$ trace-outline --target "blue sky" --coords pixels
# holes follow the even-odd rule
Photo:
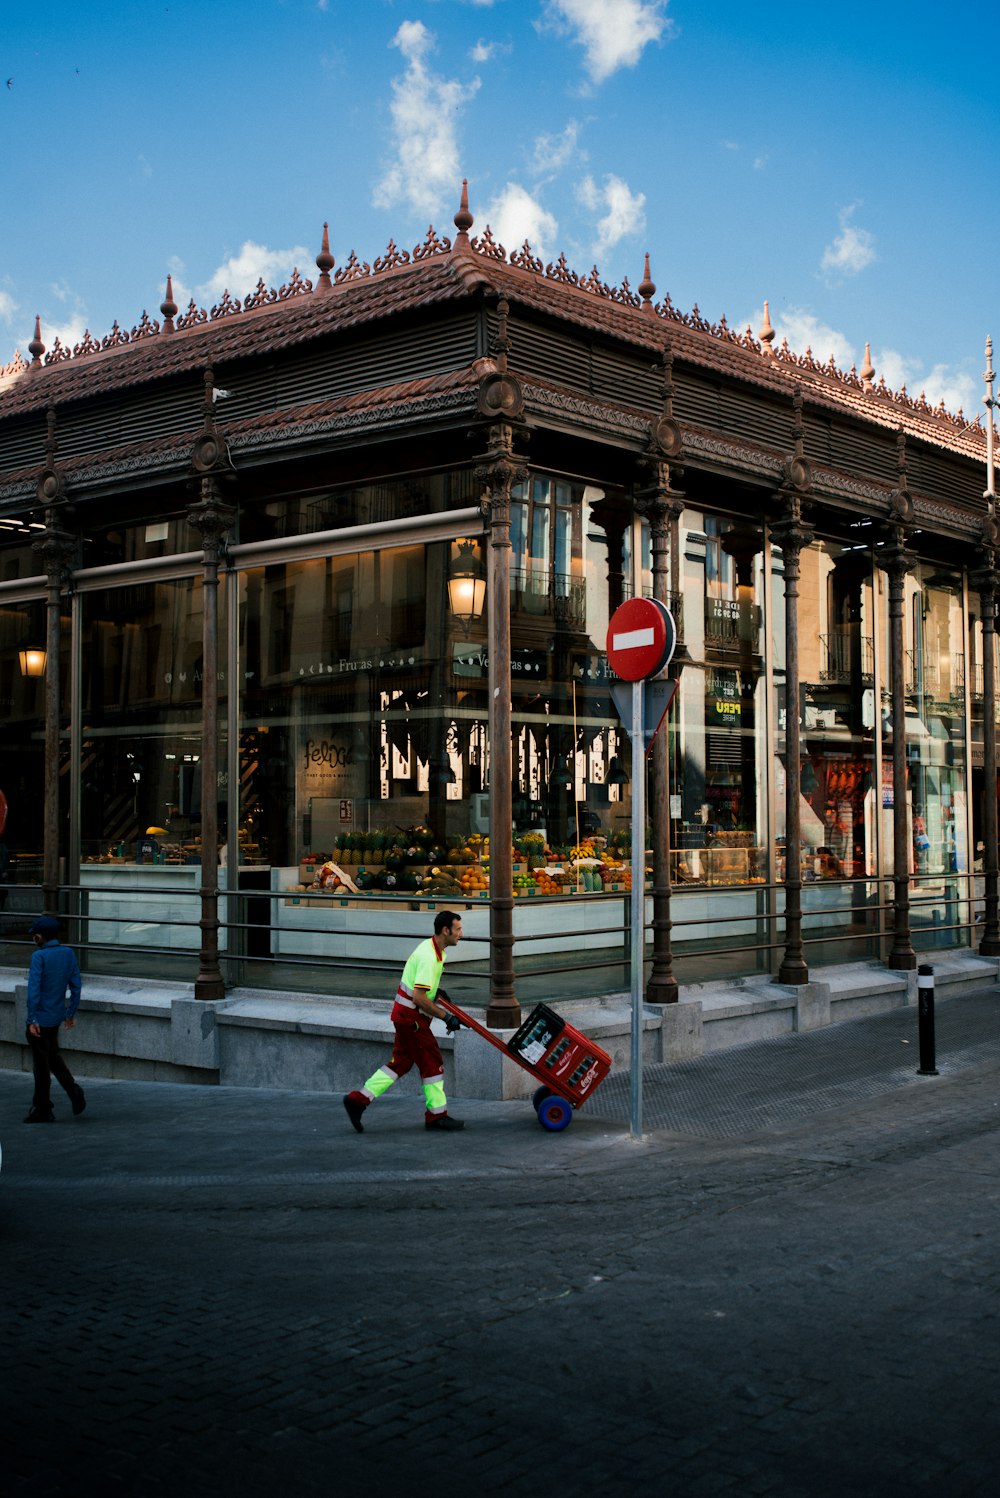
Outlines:
[[[28,344],[39,312],[47,345],[136,324],[145,308],[156,317],[168,271],[182,307],[286,280],[294,264],[311,276],[325,219],[338,265],[352,250],[371,262],[390,242],[412,249],[432,224],[450,235],[463,175],[468,178],[477,233],[489,223],[509,251],[528,238],[536,254],[637,285],[648,249],[658,296],[757,332],[765,297],[780,340],[849,368],[870,341],[876,376],[972,416],[982,411],[985,334],[1000,336],[997,300],[998,25],[989,5],[956,0],[945,10],[924,0],[843,0],[837,5],[689,0],[190,0],[76,3],[0,0],[0,366]]]

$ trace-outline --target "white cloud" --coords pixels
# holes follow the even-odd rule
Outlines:
[[[439,77],[429,70],[425,61],[435,45],[433,34],[419,21],[401,24],[391,44],[401,51],[408,67],[394,82],[391,109],[396,156],[372,195],[376,207],[393,207],[404,199],[413,210],[432,216],[440,208],[444,194],[455,195],[460,178],[456,125],[460,111],[480,87],[478,78],[467,84]]]
[[[855,363],[855,354],[850,340],[842,333],[821,322],[814,314],[803,308],[789,307],[779,314],[771,313],[771,320],[776,336],[772,347],[779,347],[785,339],[791,352],[801,356],[809,349],[817,360],[825,363],[832,353],[838,367],[846,371]],[[763,306],[755,314],[736,326],[749,326],[755,338],[763,322]]]
[[[975,414],[978,397],[978,388],[972,374],[939,362],[925,372],[919,362],[892,349],[873,350],[872,355],[876,386],[882,379],[893,392],[905,387],[909,396],[917,400],[922,393],[934,408],[943,400],[946,410]],[[857,353],[845,335],[823,323],[812,313],[802,308],[791,307],[770,319],[777,335],[771,347],[779,347],[784,338],[793,354],[804,355],[808,347],[819,362],[825,363],[832,352],[838,368],[846,372],[853,366],[861,368],[863,352]],[[737,326],[749,326],[755,337],[763,322],[763,307]]]
[[[222,263],[203,284],[197,287],[195,296],[206,304],[216,301],[227,289],[233,297],[244,297],[254,290],[261,279],[267,286],[278,285],[287,280],[294,268],[298,267],[303,275],[307,275],[312,259],[309,250],[301,246],[275,251],[247,239],[238,253]],[[174,283],[175,299],[183,311],[184,306],[178,294],[178,283]]]
[[[41,317],[42,339],[48,352],[52,350],[57,338],[63,348],[71,349],[81,341],[87,329],[86,321],[82,312],[75,312],[68,318],[57,323]],[[25,341],[25,346],[33,335],[33,331]]]
[[[485,217],[495,237],[509,252],[519,249],[525,240],[530,243],[533,253],[544,259],[552,253],[558,231],[558,221],[519,183],[508,182],[501,193],[488,205]]]
[[[544,0],[546,21],[554,30],[571,35],[573,41],[584,48],[586,69],[594,84],[600,84],[622,67],[635,67],[645,47],[673,31],[673,26],[664,13],[667,0]]]
[[[614,174],[609,174],[600,189],[589,175],[579,184],[578,195],[583,205],[595,213],[604,208],[607,212],[596,222],[597,238],[595,248],[598,255],[610,250],[628,235],[641,233],[645,227],[645,194],[639,193],[633,194],[625,181]]]
[[[0,318],[9,321],[13,316],[17,310],[18,305],[12,296],[7,292],[0,290]]]
[[[947,410],[956,412],[960,409],[971,416],[975,416],[978,399],[978,388],[972,376],[943,363],[936,364],[928,371],[922,372],[920,363],[891,349],[883,349],[873,353],[872,360],[876,383],[882,377],[890,388],[898,391],[905,385],[908,395],[918,400],[922,393],[933,407],[943,400]]]
[[[477,64],[486,63],[496,58],[510,54],[512,50],[511,44],[496,41],[488,42],[480,38],[469,52],[470,59]]]
[[[839,217],[841,232],[825,249],[821,261],[821,271],[837,274],[855,275],[863,270],[877,258],[873,235],[868,231],[858,227],[851,222],[856,206],[853,205],[841,211]]]
[[[540,135],[535,139],[531,170],[534,176],[543,176],[553,174],[563,169],[573,157],[576,152],[580,128],[578,121],[570,120],[561,133]]]

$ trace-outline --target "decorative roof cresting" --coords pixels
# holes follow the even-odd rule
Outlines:
[[[656,303],[648,251],[636,293],[625,276],[618,287],[604,282],[596,266],[584,277],[570,267],[564,254],[546,264],[533,252],[528,240],[510,254],[495,238],[488,223],[477,237],[469,237],[475,221],[469,205],[468,179],[463,179],[458,212],[453,216],[457,233],[453,243],[430,226],[423,242],[407,253],[391,240],[384,254],[370,262],[360,260],[354,250],[337,270],[330,248],[329,225],[324,222],[321,249],[315,260],[319,272],[315,285],[295,268],[287,284],[269,289],[261,279],[253,292],[241,299],[226,291],[209,311],[191,301],[186,311],[178,316],[169,274],[159,324],[144,311],[138,324],[127,331],[116,321],[110,332],[98,341],[87,329],[82,340],[70,350],[56,336],[48,352],[42,337],[40,317],[36,316],[34,336],[26,347],[32,362],[27,365],[19,351],[0,371],[0,380],[67,360],[86,357],[155,336],[169,335],[225,318],[235,317],[312,293],[324,296],[357,280],[381,277],[433,257],[460,254],[507,266],[540,280],[555,282],[649,317],[657,317],[762,356],[776,368],[803,369],[961,428],[985,433],[980,425],[968,423],[961,408],[955,413],[948,412],[943,400],[932,408],[923,393],[915,400],[903,387],[897,392],[889,388],[881,377],[877,385],[868,342],[861,370],[841,371],[832,353],[825,362],[816,358],[808,347],[803,355],[794,354],[784,338],[778,346],[765,299],[763,321],[756,338],[749,326],[741,333],[731,328],[723,315],[716,324],[703,317],[696,303],[687,314],[674,307],[668,293]]]

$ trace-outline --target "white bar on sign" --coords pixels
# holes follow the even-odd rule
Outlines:
[[[613,636],[613,649],[618,650],[624,650],[654,645],[654,631],[652,627],[620,633]]]

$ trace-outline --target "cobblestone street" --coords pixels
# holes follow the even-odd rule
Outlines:
[[[938,1078],[918,1078],[913,1009],[646,1073],[647,1136],[628,1138],[627,1078],[613,1076],[564,1135],[545,1135],[526,1104],[452,1103],[469,1124],[463,1135],[427,1136],[415,1096],[388,1097],[368,1114],[364,1136],[352,1133],[336,1096],[91,1081],[83,1117],[56,1103],[56,1125],[24,1128],[29,1078],[0,1073],[0,1222],[6,1304],[0,1334],[6,1494],[234,1495],[578,1493],[761,1494],[793,1498],[921,1492],[941,1498],[991,1493],[1000,1461],[1000,1262],[1000,1053],[996,991],[938,1005]]]

